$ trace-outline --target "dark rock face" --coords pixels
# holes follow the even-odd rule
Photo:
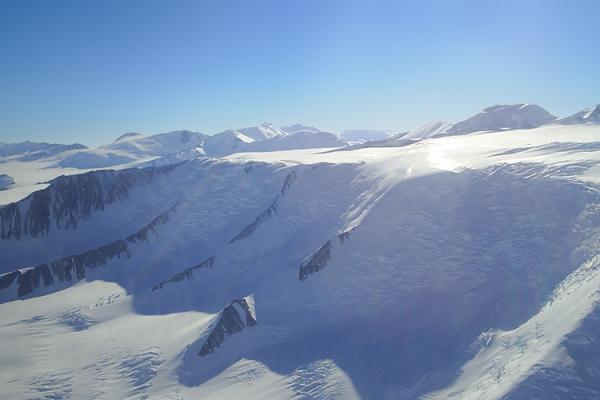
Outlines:
[[[250,224],[246,226],[243,230],[227,243],[230,244],[243,239],[249,236],[256,231],[256,229],[271,217],[272,215],[277,213],[277,206],[279,199],[280,195],[277,195],[275,200],[273,202],[267,209],[257,216],[255,220]]]
[[[0,209],[0,239],[2,240],[12,238],[10,237],[20,238],[22,234],[23,229],[23,225],[19,207],[17,203],[12,203],[5,206]]]
[[[3,275],[0,275],[0,290],[5,289],[11,286],[12,284],[19,275],[20,274],[18,271],[14,271]]]
[[[292,170],[286,177],[283,183],[281,188],[280,193],[283,196],[285,193],[292,185],[297,178],[296,172]]]
[[[153,181],[157,175],[168,172],[177,165],[169,165],[158,168],[130,169],[119,171],[94,171],[84,174],[58,177],[52,181],[50,186],[42,190],[35,192],[17,203],[12,203],[0,209],[0,240],[7,240],[12,238],[19,239],[23,236],[28,235],[35,236],[47,234],[51,228],[53,221],[57,229],[75,229],[79,221],[87,219],[95,210],[101,210],[107,205],[127,197],[131,189],[147,184]]]
[[[199,354],[201,356],[205,356],[211,353],[225,341],[225,337],[241,331],[242,329],[256,325],[257,321],[253,316],[246,298],[242,298],[233,301],[221,311],[216,322],[213,327],[206,341],[201,348]]]
[[[303,280],[307,279],[308,275],[313,274],[324,268],[327,264],[331,257],[331,252],[333,245],[332,240],[329,240],[324,244],[306,261],[301,264],[299,270],[299,280],[303,281]],[[351,229],[336,236],[337,240],[340,246],[348,241],[351,233],[354,228]]]
[[[195,266],[188,268],[181,272],[174,275],[167,280],[161,282],[153,287],[152,290],[153,291],[161,289],[168,284],[177,282],[181,281],[185,279],[193,279],[193,271],[199,269],[208,268],[212,269],[214,265],[214,257],[210,257],[199,264]]]
[[[296,173],[292,170],[286,177],[279,192],[276,196],[274,200],[268,208],[256,217],[256,218],[252,223],[248,225],[238,234],[227,243],[230,244],[243,239],[249,236],[256,231],[257,228],[269,219],[275,214],[277,214],[278,204],[280,200],[296,179]]]
[[[123,240],[118,240],[107,245],[75,255],[66,257],[27,269],[14,271],[0,276],[0,290],[10,287],[16,278],[17,284],[17,296],[22,297],[31,293],[43,283],[44,287],[52,286],[56,282],[65,282],[76,281],[85,279],[87,270],[105,266],[112,259],[116,257],[130,257],[129,245],[141,242],[147,242],[149,233],[153,232],[157,226],[165,224],[169,219],[168,214],[177,206],[175,205],[153,220],[139,231]]]
[[[303,281],[311,274],[315,273],[322,269],[326,266],[328,262],[331,257],[331,249],[332,247],[331,240],[329,240],[318,249],[307,262],[301,264],[299,271],[299,280]]]

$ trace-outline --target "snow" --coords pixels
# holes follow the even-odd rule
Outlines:
[[[568,334],[577,328],[600,300],[598,288],[600,284],[600,257],[597,256],[585,263],[564,280],[557,288],[546,305],[536,315],[519,327],[511,331],[499,331],[486,333],[484,345],[474,358],[468,361],[463,367],[459,379],[443,391],[426,398],[431,399],[477,399],[504,398],[529,376],[542,369],[555,360],[553,354],[559,347]]]
[[[285,126],[281,127],[281,129],[289,134],[293,134],[305,131],[314,132],[320,132],[321,130],[317,128],[312,126],[308,126],[300,124],[292,124],[294,125]]]
[[[447,130],[446,134],[451,135],[458,135],[482,131],[492,131],[506,129],[511,129],[534,128],[549,123],[557,118],[552,115],[538,105],[526,104],[516,104],[514,105],[498,105],[489,107],[485,109],[480,113],[470,118],[455,124]]]
[[[11,186],[15,184],[14,180],[11,176],[4,174],[0,174],[0,191],[8,189]]]
[[[568,117],[561,119],[557,120],[556,123],[567,125],[570,125],[586,123],[592,123],[596,124],[600,123],[600,104],[595,106],[589,107]]]
[[[270,123],[264,123],[256,127],[252,127],[239,129],[239,132],[246,136],[251,138],[255,141],[259,141],[281,136],[286,136],[287,132],[282,129],[276,127]]]
[[[114,142],[94,149],[84,150],[73,154],[59,161],[56,166],[66,168],[91,169],[110,167],[137,162],[144,162],[155,157],[172,155],[193,149],[201,145],[204,135],[189,131],[174,131],[166,133],[149,136],[128,133],[121,136]]]
[[[452,125],[448,123],[440,121],[426,123],[414,129],[406,134],[401,136],[404,139],[423,139],[441,135],[445,133]]]
[[[20,156],[16,158],[21,161],[30,161],[39,159],[58,154],[70,150],[85,149],[86,147],[80,144],[65,145],[61,144],[40,143],[27,141],[20,143],[14,143],[8,144],[0,143],[0,157],[5,158],[3,157]]]
[[[378,140],[382,140],[387,138],[393,135],[393,132],[374,129],[345,129],[340,135],[341,139],[349,142],[358,143],[363,143],[369,141]]]
[[[526,104],[511,110],[527,117],[512,124],[523,129],[424,138],[395,147],[341,148],[337,146],[276,151],[266,145],[319,133],[296,133],[259,141],[233,130],[223,143],[253,150],[229,154],[221,159],[201,157],[202,146],[191,147],[167,175],[137,188],[79,223],[75,231],[56,226],[40,237],[0,242],[0,265],[26,267],[100,246],[131,234],[169,208],[169,218],[143,240],[130,245],[128,257],[109,259],[105,266],[88,270],[84,279],[36,289],[28,296],[16,300],[16,281],[0,293],[6,301],[0,305],[0,343],[9,343],[0,355],[0,381],[5,398],[239,398],[390,399],[445,398],[483,399],[518,398],[518,391],[551,384],[544,371],[577,371],[579,360],[565,349],[576,337],[597,307],[600,278],[600,124],[547,124],[534,128],[528,124],[544,113]],[[222,309],[236,299],[245,299],[257,324],[228,335],[214,352],[200,358],[198,351]],[[2,164],[19,185],[19,175],[31,182],[57,172],[13,160]],[[153,286],[212,257],[214,264],[152,292]],[[571,380],[572,390],[592,390],[595,375]],[[485,131],[506,123],[501,117],[495,126],[486,117],[469,126]],[[483,113],[503,116],[504,108],[495,106]],[[137,136],[120,139],[142,148]],[[11,189],[0,193],[0,203],[13,196]],[[159,156],[157,151],[150,162],[179,152]]]

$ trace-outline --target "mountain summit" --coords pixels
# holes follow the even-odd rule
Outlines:
[[[587,123],[592,123],[596,124],[600,123],[600,104],[587,108],[568,117],[558,120],[555,122],[565,125],[569,125]]]
[[[532,104],[517,104],[513,105],[497,105],[486,108],[481,112],[472,117],[453,125],[447,132],[448,135],[458,135],[481,131],[492,131],[510,129],[522,129],[538,127],[556,119],[556,117],[538,105]]]

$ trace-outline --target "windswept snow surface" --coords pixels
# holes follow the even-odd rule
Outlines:
[[[401,136],[401,138],[406,139],[423,139],[441,135],[445,133],[452,125],[452,124],[440,121],[436,121],[427,123],[426,123]]]
[[[341,151],[331,148],[236,153],[221,159],[199,158],[167,166],[87,174],[58,179],[45,191],[0,209],[0,264],[3,269],[0,279],[0,392],[4,398],[101,399],[126,398],[175,399],[445,399],[600,398],[598,286],[600,282],[600,125],[550,125],[537,128],[432,138],[399,147],[371,147]]]

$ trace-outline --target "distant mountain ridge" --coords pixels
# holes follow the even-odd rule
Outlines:
[[[346,129],[338,136],[311,126],[296,124],[279,127],[267,122],[256,126],[228,130],[212,135],[186,130],[181,130],[151,135],[129,132],[118,137],[114,142],[91,149],[79,144],[71,145],[27,142],[10,144],[0,144],[0,159],[10,158],[23,162],[42,160],[54,160],[54,167],[80,169],[84,170],[125,166],[164,165],[199,157],[221,157],[240,152],[256,152],[353,146],[377,147],[404,146],[418,140],[442,136],[461,135],[479,132],[518,129],[529,129],[552,123],[567,125],[600,123],[600,105],[593,106],[560,120],[538,105],[522,103],[518,104],[491,106],[464,120],[454,123],[439,121],[425,123],[410,131],[396,134],[390,130],[366,129]]]

